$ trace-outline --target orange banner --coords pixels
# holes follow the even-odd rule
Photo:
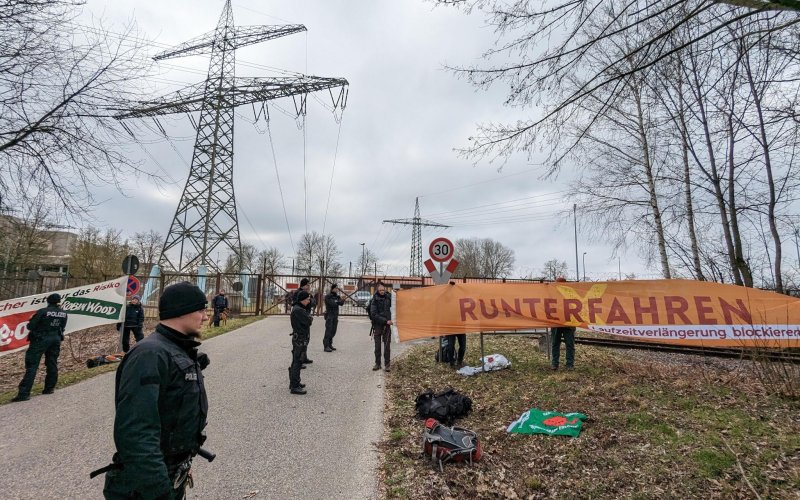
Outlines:
[[[396,325],[400,341],[450,334],[524,329],[533,327],[574,326],[597,332],[638,340],[688,345],[755,347],[800,347],[800,299],[771,292],[731,285],[687,280],[649,280],[639,281],[556,283],[474,283],[443,285],[398,291],[396,302]]]

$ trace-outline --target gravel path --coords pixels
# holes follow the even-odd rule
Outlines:
[[[309,355],[315,362],[301,373],[309,393],[304,396],[289,395],[287,368],[291,359],[288,318],[275,316],[205,342],[203,348],[213,361],[205,372],[210,404],[207,448],[218,455],[211,465],[198,457],[193,468],[197,484],[188,497],[205,499],[268,498],[321,498],[364,499],[377,497],[377,452],[374,445],[383,433],[383,372],[372,372],[372,344],[365,319],[341,318],[335,342],[337,352],[322,353],[323,318],[315,317]],[[28,402],[0,406],[0,455],[4,469],[0,478],[0,490],[4,499],[24,499],[101,498],[103,478],[89,479],[88,472],[108,463],[113,452],[113,373],[105,374],[45,396],[36,396]],[[402,347],[393,343],[393,354],[399,353]]]

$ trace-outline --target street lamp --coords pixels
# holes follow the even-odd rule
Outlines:
[[[586,272],[585,257],[587,253],[588,252],[583,252],[582,258],[583,264],[583,280],[585,283],[586,279]]]
[[[359,243],[362,247],[362,271],[361,275],[362,277],[365,273],[366,269],[365,250],[365,243]]]

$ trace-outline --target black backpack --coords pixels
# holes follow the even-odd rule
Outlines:
[[[445,336],[440,339],[440,348],[436,351],[435,356],[435,361],[440,362],[447,363],[451,363],[456,361],[455,345],[454,339],[449,336]]]
[[[456,391],[451,388],[435,393],[429,389],[418,395],[415,402],[417,416],[422,419],[433,418],[449,426],[455,419],[467,416],[471,412],[472,406],[472,400],[467,396]]]
[[[371,310],[372,298],[370,298],[369,301],[367,301],[365,308],[369,319],[372,320]]]

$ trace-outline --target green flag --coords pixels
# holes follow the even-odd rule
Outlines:
[[[531,434],[539,433],[551,435],[565,435],[576,437],[580,434],[583,421],[587,416],[580,413],[560,413],[540,410],[535,408],[532,408],[521,415],[519,419],[510,424],[506,431],[510,433]]]

